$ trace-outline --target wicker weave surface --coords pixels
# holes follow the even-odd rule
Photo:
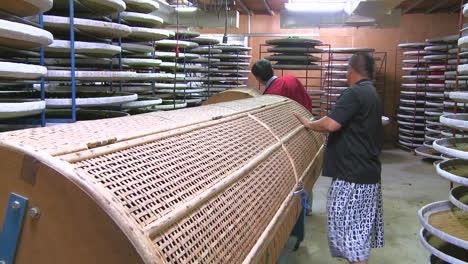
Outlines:
[[[39,152],[43,155],[55,155],[58,162],[67,168],[62,173],[86,191],[107,212],[112,212],[113,219],[122,229],[146,263],[257,263],[266,259],[274,263],[298,215],[300,200],[292,194],[296,187],[297,180],[303,180],[309,189],[318,175],[321,165],[321,153],[324,136],[304,129],[291,113],[298,112],[310,118],[310,113],[297,103],[280,96],[262,96],[243,100],[167,112],[159,112],[127,117],[77,123],[37,129],[31,129],[0,134],[0,143]],[[272,226],[282,226],[287,230],[271,231]],[[148,240],[153,247],[148,249]],[[269,233],[276,233],[273,239]]]

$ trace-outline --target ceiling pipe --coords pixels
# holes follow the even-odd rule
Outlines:
[[[271,7],[268,1],[269,0],[263,0],[264,5],[267,11],[270,15],[271,16],[275,15],[274,14],[274,12]]]
[[[431,13],[436,10],[440,8],[449,1],[447,0],[439,0],[439,2],[438,2],[428,9],[427,9],[425,13],[427,14]]]
[[[405,14],[412,10],[417,6],[425,0],[416,0],[413,2],[406,8],[402,11],[402,14]]]
[[[244,0],[237,0],[237,1],[244,11],[250,16],[254,15],[253,14],[253,13],[246,5],[243,1]]]

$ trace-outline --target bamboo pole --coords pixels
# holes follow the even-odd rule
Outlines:
[[[268,105],[262,105],[242,111],[240,111],[222,116],[218,116],[214,114],[210,117],[206,119],[187,123],[163,129],[153,128],[147,130],[141,131],[137,131],[136,133],[123,135],[116,137],[115,143],[118,143],[124,141],[135,139],[169,131],[186,128],[186,127],[198,125],[207,122],[223,118],[230,117],[241,114],[262,111],[280,106],[292,102],[285,99],[273,103]],[[61,149],[56,151],[51,151],[49,154],[53,156],[63,156],[77,152],[84,151],[88,150],[88,142],[84,142],[76,146]],[[225,107],[221,105],[217,105],[213,104],[204,107],[218,107],[221,109],[227,109],[234,110],[231,108]],[[153,117],[160,118],[165,118],[159,115]],[[101,141],[109,139],[98,139]],[[93,138],[93,142],[97,141]],[[145,115],[148,116],[154,116],[152,115]],[[122,117],[125,118],[130,118],[128,117]]]
[[[133,137],[127,140],[118,139],[116,143],[95,148],[82,150],[78,152],[65,154],[57,157],[64,161],[71,163],[74,163],[100,156],[123,150],[140,145],[149,143],[166,138],[179,135],[201,129],[211,127],[216,125],[248,116],[249,112],[243,111],[236,114],[221,117],[223,118],[216,118],[202,122],[195,123],[190,125],[184,125],[177,128],[162,130],[155,133],[148,133],[144,136]],[[287,104],[289,102],[281,102],[265,107],[266,106],[256,108],[254,113],[261,112]]]
[[[291,164],[295,178],[296,182],[297,183],[299,179],[296,166],[292,157],[290,153],[284,144],[282,144],[282,148],[285,152]],[[278,135],[274,133],[270,126],[269,126],[256,117],[249,113],[248,116],[260,124],[265,128],[274,136],[277,141],[281,142],[281,140]]]

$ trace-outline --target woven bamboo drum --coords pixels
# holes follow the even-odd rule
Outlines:
[[[227,102],[237,100],[255,97],[260,95],[260,91],[256,88],[233,88],[235,89],[230,89],[217,94],[212,96],[206,101],[202,105],[207,105],[217,103]]]
[[[310,190],[321,170],[324,136],[306,129],[292,116],[295,111],[311,118],[310,113],[299,104],[284,97],[269,95],[187,109],[92,121],[0,133],[0,220],[4,217],[9,192],[14,192],[29,199],[29,206],[39,207],[42,212],[40,218],[34,219],[26,215],[16,255],[16,264],[33,263],[97,263],[128,264],[187,263],[275,263],[301,211],[301,197],[294,194],[299,180]]]

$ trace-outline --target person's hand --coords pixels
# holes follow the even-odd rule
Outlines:
[[[304,185],[302,181],[298,181],[296,185],[296,191],[302,191],[304,189]]]
[[[305,128],[308,128],[310,122],[300,114],[298,113],[293,113],[294,116],[303,124]]]

